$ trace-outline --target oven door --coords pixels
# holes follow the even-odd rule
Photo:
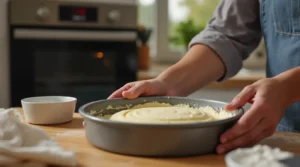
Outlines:
[[[136,31],[126,31],[72,30],[45,29],[23,28],[11,28],[11,34],[12,38],[11,43],[10,55],[11,83],[11,106],[19,106],[22,98],[34,96],[42,96],[55,95],[72,96],[78,99],[77,107],[89,102],[106,98],[114,91],[126,83],[131,82],[136,80],[137,66]]]

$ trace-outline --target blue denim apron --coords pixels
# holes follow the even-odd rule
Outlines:
[[[262,29],[267,48],[267,77],[272,77],[277,75],[287,70],[291,69],[295,67],[300,66],[300,0],[261,0],[261,19]],[[278,132],[279,131],[300,132],[300,102],[297,102],[289,107],[286,111],[285,114],[277,127]],[[283,93],[282,96],[286,96]]]

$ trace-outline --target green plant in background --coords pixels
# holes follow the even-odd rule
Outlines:
[[[170,40],[169,38],[170,43],[173,48],[177,48],[183,46],[186,48],[191,39],[205,28],[207,23],[212,17],[213,13],[215,10],[220,1],[221,0],[181,0],[180,4],[183,8],[187,8],[189,11],[188,15],[188,19],[182,22],[176,23],[178,22],[171,22],[169,23],[170,27]]]
[[[202,25],[206,25],[213,15],[213,13],[220,2],[220,0],[181,0],[180,5],[185,8],[187,8],[189,9],[189,13],[188,17],[195,21],[196,24]]]
[[[197,25],[192,19],[188,19],[184,21],[176,24],[175,23],[173,27],[174,29],[171,36],[170,41],[172,43],[177,46],[183,46],[186,48],[187,48],[189,43],[193,37],[203,30],[206,27],[202,25]]]

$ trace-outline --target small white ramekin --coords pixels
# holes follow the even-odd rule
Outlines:
[[[73,116],[76,106],[77,99],[73,97],[59,96],[41,96],[39,97],[34,97],[26,98],[21,100],[22,106],[24,113],[26,121],[32,124],[41,124],[39,125],[56,124],[65,123],[71,121],[73,118]]]

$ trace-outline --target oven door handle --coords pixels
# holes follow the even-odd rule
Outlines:
[[[92,40],[99,41],[99,40],[106,41],[135,41],[137,38],[137,33],[133,31],[129,32],[130,31],[94,31],[72,30],[54,30],[34,29],[30,29],[18,28],[14,30],[14,38],[17,39],[34,39],[65,40],[83,40],[88,41]]]

